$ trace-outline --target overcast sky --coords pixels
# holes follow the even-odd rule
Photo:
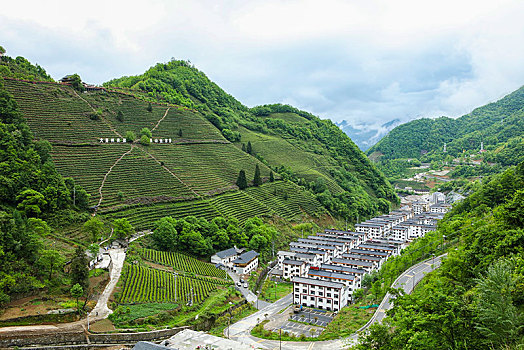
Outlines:
[[[0,43],[11,57],[20,55],[44,67],[56,80],[75,71],[87,82],[100,83],[119,76],[140,74],[157,62],[166,62],[171,58],[188,59],[228,92],[248,106],[269,103],[288,103],[337,122],[344,120],[353,125],[383,123],[396,118],[403,120],[444,115],[458,117],[476,107],[495,100],[524,85],[524,0],[503,0],[491,1],[434,0],[296,1],[235,1],[163,0],[153,1],[19,1],[3,1],[0,12]]]

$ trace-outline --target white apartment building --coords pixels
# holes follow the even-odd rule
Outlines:
[[[447,213],[450,209],[451,211],[451,206],[450,204],[446,204],[440,203],[442,204],[435,204],[430,206],[430,212],[433,213]]]
[[[295,277],[306,277],[309,270],[309,265],[305,261],[295,260],[291,260],[287,259],[283,261],[283,267],[282,271],[283,271],[282,277],[289,280]]]
[[[360,281],[360,277],[355,275],[337,272],[328,271],[320,269],[310,269],[307,276],[309,278],[321,280],[331,282],[340,283],[344,284],[347,289],[348,287],[348,296],[350,302],[352,299],[352,294],[354,290],[358,289],[361,285]]]
[[[294,286],[293,291],[293,303],[299,305],[332,311],[338,311],[345,306],[346,306],[349,300],[349,293],[344,284],[331,282],[308,278],[298,277],[294,277],[293,282]]]

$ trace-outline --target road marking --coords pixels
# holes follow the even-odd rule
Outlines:
[[[314,344],[315,343],[311,342],[308,348],[308,350],[311,350],[313,348]]]
[[[261,339],[256,342],[257,343],[261,343],[265,341],[267,339]]]

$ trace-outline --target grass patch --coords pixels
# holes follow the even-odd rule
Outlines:
[[[256,312],[258,310],[250,304],[246,303],[241,307],[233,311],[231,320],[229,322],[229,313],[217,319],[213,328],[208,331],[208,333],[217,336],[224,337],[224,331],[227,327],[229,323],[232,324]],[[238,309],[240,311],[235,313]]]
[[[275,285],[275,281],[266,280],[263,285],[260,295],[260,299],[266,300],[270,302],[274,302],[278,300],[292,292],[293,288],[293,284],[285,282],[277,282]]]

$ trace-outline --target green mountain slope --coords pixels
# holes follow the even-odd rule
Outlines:
[[[465,150],[480,150],[482,141],[486,150],[493,151],[502,146],[512,138],[521,137],[524,133],[524,86],[517,90],[498,101],[478,108],[468,114],[456,119],[444,117],[433,119],[419,119],[398,126],[379,142],[367,151],[367,155],[381,156],[385,159],[408,158],[420,158],[422,154],[442,153],[445,142],[447,146],[447,154],[457,156]]]
[[[141,75],[116,79],[103,84],[107,87],[126,89],[131,93],[146,93],[149,98],[158,101],[166,101],[183,104],[188,107],[194,108],[222,132],[224,137],[235,144],[240,149],[247,149],[247,143],[251,144],[253,155],[283,177],[312,191],[321,202],[333,215],[355,221],[358,217],[370,216],[380,211],[387,211],[391,202],[396,204],[397,198],[383,174],[378,171],[352,141],[333,123],[289,106],[277,105],[261,106],[249,109],[221,89],[201,72],[186,62],[174,60],[166,64],[158,64]]]
[[[51,154],[58,170],[63,175],[74,179],[89,193],[89,205],[97,210],[98,214],[109,219],[127,217],[138,229],[151,227],[154,219],[167,215],[182,217],[189,215],[211,218],[218,215],[237,218],[242,223],[254,215],[270,218],[277,217],[296,222],[304,217],[330,220],[334,217],[351,221],[387,210],[398,201],[389,183],[347,136],[332,123],[288,106],[277,105],[261,106],[250,110],[209,80],[205,75],[183,60],[157,65],[139,77],[125,77],[106,83],[105,87],[81,92],[68,85],[51,82],[44,70],[33,82],[23,79],[38,71],[37,67],[24,68],[25,60],[10,62],[9,73],[3,79],[6,90],[12,94],[36,139],[49,141],[52,146]],[[239,192],[236,182],[240,170],[247,172],[248,188]],[[263,185],[254,188],[253,181],[257,165],[260,169]],[[146,142],[123,142],[124,138],[138,138],[145,133]],[[270,181],[272,171],[275,182]]]

